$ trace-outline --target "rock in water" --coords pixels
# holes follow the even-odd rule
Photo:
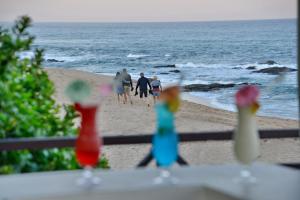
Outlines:
[[[273,65],[278,63],[272,60],[268,60],[268,61],[260,63],[258,64],[262,64]]]
[[[223,89],[228,88],[229,88],[241,85],[260,85],[257,83],[251,83],[243,82],[245,83],[234,84],[236,83],[223,84],[219,83],[205,84],[194,84],[183,86],[183,91],[186,92],[206,92],[210,91]]]
[[[182,71],[178,70],[171,70],[168,72],[180,73]]]
[[[213,83],[211,84],[195,84],[187,85],[183,87],[185,92],[197,91],[208,92],[206,91],[218,90],[222,88],[228,88],[233,87],[236,85],[232,83],[233,84],[225,84]]]
[[[173,65],[162,65],[158,66],[154,66],[154,68],[174,68],[177,66]]]
[[[250,66],[245,69],[249,70],[255,70],[256,68],[256,66]]]
[[[50,62],[65,62],[63,61],[62,61],[54,59],[48,59],[45,61]]]
[[[252,71],[255,73],[265,73],[273,75],[277,75],[281,73],[287,72],[291,72],[296,71],[298,70],[296,69],[285,67],[271,67],[269,68],[265,68],[260,70]]]
[[[231,69],[242,69],[242,67],[234,67]]]

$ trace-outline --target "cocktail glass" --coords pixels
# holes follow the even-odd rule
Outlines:
[[[178,179],[172,176],[169,169],[172,164],[177,161],[178,155],[178,136],[175,131],[174,124],[174,114],[170,111],[165,103],[158,103],[156,106],[157,117],[158,123],[158,127],[157,131],[153,137],[153,144],[152,153],[157,163],[160,168],[160,175],[154,179],[154,184],[174,184],[178,183]]]
[[[241,170],[240,175],[235,181],[241,183],[246,183],[251,184],[256,183],[257,179],[251,174],[249,169],[251,164],[259,157],[260,153],[260,149],[259,138],[255,115],[259,107],[257,100],[259,93],[258,87],[252,86],[245,86],[239,90],[236,94],[236,101],[238,112],[238,124],[234,134],[234,150],[236,158],[243,166],[244,170]]]
[[[75,109],[81,113],[81,124],[78,138],[77,138],[75,147],[76,157],[78,162],[84,169],[81,178],[77,180],[79,185],[89,186],[101,183],[100,182],[100,178],[94,176],[92,170],[97,164],[99,160],[101,153],[100,151],[102,142],[97,132],[96,127],[96,114],[98,107],[97,105],[89,106],[84,106],[78,103],[75,103]]]
[[[234,141],[234,148],[235,156],[238,161],[242,166],[243,169],[240,172],[240,176],[235,179],[234,178],[235,182],[241,183],[252,184],[257,182],[257,178],[252,175],[250,171],[251,164],[258,158],[259,154],[260,147],[259,146],[259,139],[257,130],[253,130],[255,127],[255,121],[249,120],[246,121],[248,122],[241,122],[236,131],[235,130]],[[240,128],[240,126],[243,126],[243,129]]]

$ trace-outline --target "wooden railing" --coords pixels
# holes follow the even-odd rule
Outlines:
[[[10,151],[26,149],[35,150],[53,148],[57,148],[74,147],[76,138],[74,137],[57,137],[55,138],[35,138],[1,139],[0,142],[0,151]],[[180,133],[179,138],[180,142],[189,142],[206,141],[227,140],[231,140],[233,135],[233,131],[218,131],[216,132],[187,133]],[[152,134],[147,134],[145,135],[137,135],[115,136],[107,136],[103,137],[103,141],[104,145],[119,145],[140,144],[144,144],[151,143],[152,139]],[[275,130],[260,130],[259,133],[261,139],[268,139],[291,138],[299,138],[299,129],[277,129]],[[142,167],[147,166],[152,159],[153,159],[151,150],[146,156],[136,167]],[[281,163],[284,165],[300,169],[300,163]],[[177,162],[181,165],[186,165],[188,164],[180,155]]]

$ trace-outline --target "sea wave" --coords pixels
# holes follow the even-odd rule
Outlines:
[[[131,53],[127,55],[127,58],[141,58],[150,56],[151,55],[143,54],[131,54]]]
[[[226,64],[210,64],[198,63],[196,64],[192,62],[186,62],[188,63],[180,64],[175,64],[176,67],[181,68],[221,68],[228,67],[229,69],[230,65]]]
[[[219,81],[216,83],[221,84],[237,84],[237,83],[230,81]]]
[[[188,63],[183,63],[175,64],[176,67],[181,68],[221,68],[241,69],[246,69],[249,67],[254,67],[256,68],[253,70],[258,70],[273,67],[286,67],[290,68],[297,69],[297,65],[295,64],[283,64],[285,63],[280,64],[276,64],[272,65],[255,63],[239,64],[233,65],[235,64],[221,64],[223,63],[217,64],[210,64],[198,63],[196,64],[192,62],[186,62]]]
[[[198,80],[200,79],[196,80],[185,80],[183,81],[183,85],[187,85],[198,84],[208,84],[206,85],[210,84],[210,82],[202,80]]]
[[[236,110],[236,108],[234,104],[233,99],[231,104],[220,103],[222,102],[218,101],[219,95],[218,93],[211,93],[208,96],[206,92],[189,92],[188,94],[192,96],[192,97],[199,98],[205,100],[205,102],[208,102],[209,106],[216,108],[235,112]]]
[[[189,62],[185,64],[175,64],[176,67],[181,68],[195,68],[200,67],[192,62]]]
[[[60,56],[56,55],[46,54],[44,57],[44,59],[45,61],[53,59],[60,61],[67,62],[73,62],[82,60],[86,59],[85,56]]]
[[[237,111],[235,105],[233,104],[225,104],[220,102],[215,98],[216,99],[212,99],[210,103],[214,106],[213,107],[229,111],[235,112]]]

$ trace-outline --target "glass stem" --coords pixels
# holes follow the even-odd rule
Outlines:
[[[250,168],[251,168],[250,165],[244,165],[242,170],[240,172],[240,176],[243,182],[250,184],[256,183],[256,179],[252,174]]]
[[[93,185],[97,185],[99,184],[101,180],[98,177],[94,176],[93,171],[93,167],[89,166],[85,166],[82,173],[82,177],[79,179],[78,178],[77,184],[80,185],[81,185],[88,188],[92,187]]]
[[[171,174],[168,168],[162,167],[160,171],[160,176],[164,179],[168,179],[171,175]]]
[[[93,168],[90,166],[85,166],[83,172],[83,178],[87,180],[91,179],[93,175],[93,171],[92,173]]]
[[[176,184],[178,183],[178,179],[172,176],[172,175],[169,168],[167,167],[161,167],[160,170],[159,176],[154,179],[154,184]]]

